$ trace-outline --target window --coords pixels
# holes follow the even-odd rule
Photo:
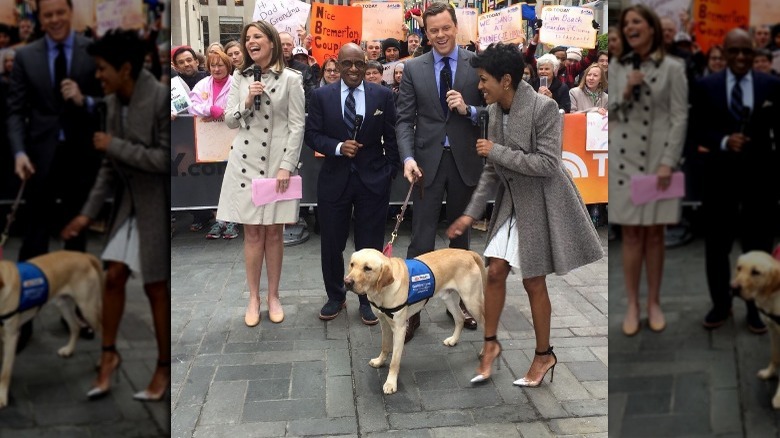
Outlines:
[[[208,16],[203,15],[202,18],[203,38],[204,46],[207,47],[210,42],[209,25],[208,20]]]
[[[242,6],[244,5],[244,1],[242,0],[235,0],[235,6]]]
[[[226,6],[226,0],[217,0],[218,5],[221,6]]]
[[[220,31],[219,40],[223,45],[229,41],[232,40],[240,41],[241,34],[243,26],[243,17],[227,17],[223,16],[219,18],[219,33]]]
[[[208,6],[208,1],[210,0],[199,0],[200,5],[203,5]]]

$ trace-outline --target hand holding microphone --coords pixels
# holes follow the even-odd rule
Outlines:
[[[341,154],[350,158],[354,158],[357,152],[363,145],[355,140],[363,122],[363,116],[359,114],[355,116],[354,125],[354,129],[350,136],[351,138],[343,142],[340,150]]]
[[[256,63],[253,67],[254,76],[254,80],[255,82],[259,82],[261,81],[262,71],[260,67]],[[260,109],[261,101],[261,97],[259,94],[254,96],[254,107],[255,111]]]

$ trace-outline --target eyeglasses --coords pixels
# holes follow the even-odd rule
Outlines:
[[[325,73],[328,74],[336,74],[340,72],[336,69],[325,69]]]
[[[732,47],[727,49],[726,50],[726,51],[729,55],[736,56],[741,53],[742,55],[746,56],[750,56],[754,54],[754,50],[752,48],[742,47],[744,48]]]
[[[339,63],[343,69],[351,69],[353,66],[360,70],[366,67],[366,62],[362,61],[341,60]]]

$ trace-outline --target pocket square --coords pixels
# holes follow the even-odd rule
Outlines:
[[[773,102],[769,101],[765,101],[762,106],[762,108],[765,108],[773,106]]]
[[[379,109],[377,109],[373,115],[374,116],[378,116],[382,114],[384,114],[382,113],[384,112]]]

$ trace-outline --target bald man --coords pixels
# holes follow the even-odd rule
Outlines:
[[[752,38],[745,30],[735,29],[726,34],[724,45],[728,68],[699,80],[694,86],[691,113],[696,144],[703,147],[701,155],[703,170],[703,222],[705,226],[705,259],[707,279],[713,306],[703,321],[704,328],[712,329],[722,326],[730,315],[732,300],[729,283],[731,268],[729,257],[735,240],[740,239],[742,251],[761,250],[771,253],[776,223],[778,192],[778,136],[780,129],[780,79],[752,70],[754,51]],[[766,328],[752,302],[747,302],[747,328],[755,334],[766,333]]]

